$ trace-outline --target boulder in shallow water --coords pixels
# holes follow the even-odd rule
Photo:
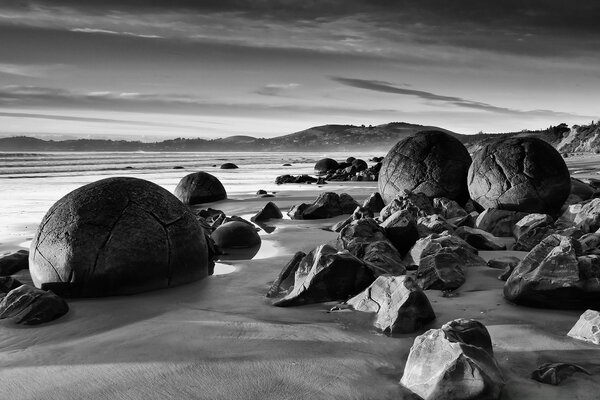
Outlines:
[[[11,290],[0,302],[0,319],[12,319],[16,324],[32,325],[36,325],[54,320],[60,317],[68,312],[69,308],[65,300],[50,291],[43,290],[27,285],[23,285]]]
[[[375,279],[374,273],[360,260],[346,251],[339,252],[334,248],[328,245],[321,245],[313,252],[312,263],[302,262],[296,271],[293,289],[283,298],[275,302],[274,305],[284,307],[331,301],[344,301],[360,292],[370,285]]]
[[[0,276],[9,276],[14,274],[19,271],[29,268],[29,251],[25,250],[19,250],[0,257]]]
[[[517,222],[528,215],[522,212],[494,209],[485,209],[477,218],[475,224],[475,228],[481,229],[492,234],[493,235],[499,237],[512,237],[514,228]]]
[[[417,271],[416,280],[420,287],[424,289],[447,290],[455,290],[464,284],[465,280],[465,274],[462,265],[464,264],[459,255],[450,249],[446,248],[440,250],[434,254],[422,258]]]
[[[600,312],[588,309],[582,314],[577,322],[567,334],[568,336],[576,339],[586,341],[600,346]]]
[[[180,181],[176,187],[174,192],[175,196],[181,200],[184,204],[191,205],[213,202],[223,200],[227,198],[227,194],[221,182],[214,176],[205,172],[197,172],[185,176]]]
[[[388,333],[411,333],[420,329],[425,325],[435,319],[435,314],[427,297],[410,276],[381,275],[366,290],[346,302],[354,309],[360,311],[377,313],[374,324],[376,328]]]
[[[283,216],[279,208],[272,202],[268,202],[267,204],[252,217],[251,216],[251,221],[258,222],[267,220],[272,219],[282,219]]]
[[[504,384],[504,379],[496,361],[491,351],[491,342],[486,328],[481,324],[472,320],[459,319],[446,324],[440,329],[432,329],[416,338],[410,351],[400,383],[404,386],[418,395],[425,400],[494,400],[500,398]],[[487,343],[489,339],[489,349]]]
[[[206,277],[214,264],[207,243],[204,230],[190,209],[164,188],[148,181],[134,178],[116,177],[101,180],[78,188],[56,202],[43,219],[31,243],[29,263],[32,280],[36,286],[69,297],[92,297],[131,294],[183,284]]]
[[[211,235],[212,238],[218,247],[222,249],[236,249],[249,248],[260,245],[261,240],[255,228],[251,223],[239,221],[230,221],[232,222],[227,222],[218,227]]]

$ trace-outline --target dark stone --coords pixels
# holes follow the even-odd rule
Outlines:
[[[301,262],[307,255],[303,252],[298,250],[286,265],[280,273],[276,280],[272,284],[266,295],[269,298],[287,294],[290,288],[293,287],[294,281],[294,276]]]
[[[358,172],[363,171],[368,169],[368,165],[364,160],[360,159],[355,159],[357,160],[352,161],[352,165],[355,169]]]
[[[554,385],[558,385],[565,379],[577,372],[583,373],[588,375],[592,375],[586,370],[577,364],[567,363],[545,363],[538,366],[532,373],[531,378],[542,383]]]
[[[320,194],[314,203],[304,206],[298,205],[293,207],[288,214],[292,219],[321,219],[330,218],[344,214],[351,214],[359,205],[352,197],[344,193],[342,195],[332,192],[325,192]]]
[[[28,285],[21,285],[8,293],[0,302],[0,319],[12,319],[16,324],[35,325],[55,320],[68,312],[69,308],[65,300],[50,291],[41,290]]]
[[[69,297],[92,297],[131,294],[183,284],[206,277],[214,264],[209,252],[204,230],[189,208],[181,203],[176,197],[156,184],[141,179],[118,177],[101,180],[81,187],[64,196],[52,206],[42,221],[32,241],[29,261],[32,280],[36,286]]]
[[[12,290],[22,285],[22,283],[16,279],[15,279],[11,277],[0,277],[0,299],[6,294]]]
[[[182,166],[174,166],[173,169],[180,170],[180,169],[184,169],[184,167]]]
[[[175,196],[181,200],[185,204],[192,205],[213,202],[223,200],[227,198],[227,194],[221,182],[214,176],[205,172],[197,172],[185,176],[180,181],[176,187],[174,192]]]
[[[464,263],[458,254],[448,249],[442,249],[434,254],[423,257],[418,267],[416,276],[418,285],[423,289],[448,290],[455,290],[464,284],[465,280],[465,275],[462,266]]]
[[[433,199],[433,206],[436,214],[439,214],[446,219],[457,218],[464,218],[470,214],[456,202],[456,201],[442,197]]]
[[[439,131],[422,131],[397,143],[384,158],[379,175],[379,191],[387,204],[406,190],[424,194],[431,198],[438,197],[446,197],[463,204],[469,199],[466,180],[471,158],[467,150],[459,140],[446,133]]]
[[[356,158],[351,156],[346,159],[346,163],[350,164],[354,163],[352,162],[356,160]]]
[[[300,175],[296,176],[288,175],[281,175],[283,176],[278,176],[275,181],[276,184],[299,183],[315,183],[319,181],[317,178],[312,177],[308,175]]]
[[[464,267],[481,267],[486,266],[486,262],[479,256],[477,250],[463,240],[444,231],[442,234],[433,234],[425,238],[419,239],[406,255],[405,262],[409,265],[420,265],[423,258],[435,254],[443,249],[457,254],[462,261]]]
[[[477,218],[475,224],[476,228],[481,229],[498,237],[512,237],[514,228],[517,222],[527,215],[527,213],[506,210],[494,209],[485,209]]]
[[[250,248],[259,245],[261,241],[260,237],[251,223],[239,221],[230,221],[232,222],[227,222],[218,227],[211,235],[212,238],[218,247],[222,249],[227,249]]]
[[[268,192],[262,189],[259,189],[256,193],[257,196],[268,194],[266,193]]]
[[[454,232],[454,234],[464,240],[469,244],[479,250],[506,250],[506,245],[501,242],[496,237],[489,233],[480,229],[466,227],[463,226],[458,228]]]
[[[322,174],[332,170],[336,170],[340,167],[337,161],[330,158],[324,158],[317,161],[314,167],[315,172],[319,173],[317,174]]]
[[[419,234],[416,222],[412,213],[407,210],[400,210],[393,214],[382,223],[381,226],[384,230],[387,237],[401,254],[406,254],[419,238]]]
[[[538,138],[532,137],[511,137],[498,140],[485,146],[474,155],[473,162],[469,170],[468,181],[470,197],[485,208],[494,208],[531,213],[541,213],[552,214],[558,212],[569,195],[571,187],[570,175],[567,167],[562,157],[550,144]]]
[[[400,210],[405,210],[409,211],[413,214],[415,219],[421,216],[426,216],[436,214],[431,201],[428,197],[421,193],[416,193],[405,191],[404,193],[400,194],[381,210],[380,214],[380,218],[384,221],[391,215]]]
[[[19,250],[10,254],[0,257],[0,276],[9,276],[14,274],[19,271],[29,268],[29,251],[25,250]]]
[[[364,201],[362,207],[365,208],[369,209],[371,212],[375,213],[379,213],[385,206],[385,205],[381,196],[378,192],[374,192]]]
[[[535,230],[539,228],[543,228],[548,227],[553,224],[554,220],[550,215],[537,213],[533,213],[525,216],[516,223],[513,229],[513,235],[518,241],[522,236],[531,235],[530,232]]]
[[[457,343],[465,343],[480,348],[485,351],[491,356],[494,356],[492,342],[488,331],[482,323],[473,319],[464,319],[460,318],[449,322],[441,327],[449,341]]]
[[[596,188],[580,180],[575,178],[571,178],[571,189],[570,194],[576,196],[583,201],[591,199],[596,193]]]
[[[340,252],[328,245],[321,245],[314,252],[314,258],[311,264],[302,262],[295,274],[294,288],[288,295],[273,304],[280,307],[295,306],[314,303],[338,300],[344,301],[359,293],[371,284],[375,279],[373,272],[360,260],[346,251]]]
[[[236,164],[232,163],[225,163],[220,166],[220,169],[237,169],[239,168]]]
[[[353,197],[346,193],[343,193],[339,195],[339,205],[342,212],[342,214],[352,214],[357,207],[360,207],[359,203],[355,201]]]
[[[262,221],[270,219],[282,219],[283,216],[279,208],[272,202],[268,202],[265,206],[254,215],[250,220],[254,222]]]
[[[282,166],[292,166],[292,164],[288,163],[284,163],[286,164],[282,164]]]
[[[293,220],[299,220],[303,219],[303,214],[305,210],[309,207],[309,204],[304,203],[300,203],[300,204],[293,205],[289,211],[288,210],[287,215]]]

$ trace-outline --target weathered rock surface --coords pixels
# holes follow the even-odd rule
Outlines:
[[[569,309],[594,308],[600,306],[600,275],[594,276],[594,270],[584,272],[580,269],[578,257],[581,256],[581,246],[577,240],[569,237],[553,234],[542,240],[516,267],[504,286],[504,296],[509,300],[515,303],[535,307]]]
[[[176,187],[174,192],[175,196],[181,200],[184,204],[191,205],[219,201],[227,198],[227,194],[225,189],[219,179],[209,173],[203,172],[197,172],[185,176],[180,181]]]
[[[210,235],[218,247],[222,249],[233,249],[250,248],[258,245],[262,242],[253,224],[247,222],[235,221],[231,221],[221,225]]]
[[[282,270],[279,275],[276,279],[272,284],[265,297],[276,297],[282,294],[284,295],[288,293],[289,289],[293,287],[295,274],[302,260],[305,259],[306,255],[304,252],[298,250]]]
[[[539,228],[551,226],[554,221],[550,215],[537,213],[533,213],[525,216],[521,219],[514,225],[513,232],[515,239],[519,240],[523,236],[527,234],[531,231]]]
[[[480,229],[463,226],[458,228],[454,232],[454,234],[464,240],[469,244],[479,250],[506,250],[506,245],[493,235]]]
[[[580,228],[585,233],[594,232],[600,228],[600,198],[595,198],[590,201],[583,203],[575,204],[569,207],[561,216],[557,222],[560,225],[574,225]]]
[[[420,329],[426,324],[435,319],[435,314],[427,297],[410,276],[381,275],[364,291],[346,302],[356,310],[360,311],[377,313],[374,323],[376,328],[388,333],[411,333]]]
[[[446,324],[440,329],[432,329],[416,338],[411,348],[401,381],[401,384],[426,400],[491,400],[500,398],[504,384],[503,376],[491,351],[491,342],[488,331],[483,325],[472,320],[459,319]],[[489,347],[480,347],[489,340]]]
[[[12,319],[16,324],[32,325],[36,325],[54,320],[60,317],[68,312],[69,308],[67,304],[63,299],[52,292],[38,289],[28,285],[22,285],[13,289],[4,296],[0,302],[0,319]]]
[[[251,216],[251,221],[258,222],[267,220],[272,219],[282,219],[283,216],[279,208],[272,202],[268,202],[267,204],[252,217]]]
[[[351,214],[359,205],[350,195],[343,193],[340,195],[334,192],[325,192],[320,194],[314,203],[306,205],[303,203],[299,205],[295,205],[287,214],[293,219],[321,219],[330,218],[344,214]]]
[[[414,193],[409,191],[405,191],[400,193],[381,210],[380,215],[381,220],[384,221],[398,211],[404,210],[409,211],[413,214],[415,219],[421,216],[427,216],[435,213],[431,200],[425,195],[421,193]]]
[[[365,208],[369,209],[371,212],[375,213],[379,213],[385,206],[385,204],[379,192],[374,192],[364,201],[362,207]]]
[[[592,343],[600,346],[600,312],[588,309],[582,314],[577,322],[567,334],[570,337]]]
[[[442,216],[437,214],[425,216],[423,217],[419,217],[417,221],[417,229],[420,237],[425,237],[433,233],[441,233],[445,231],[454,231],[455,227],[447,221]]]
[[[499,237],[512,237],[514,228],[517,222],[518,222],[528,215],[527,213],[490,208],[483,211],[477,218],[475,224],[475,228],[481,229],[492,234],[493,235]]]
[[[431,198],[436,197],[446,197],[463,204],[469,199],[466,179],[471,159],[467,150],[460,141],[446,133],[439,131],[422,131],[397,143],[384,158],[379,176],[379,191],[386,203],[391,202],[396,196],[406,190],[424,194]]]
[[[571,188],[570,174],[564,161],[560,155],[549,143],[534,137],[512,137],[498,140],[485,146],[474,155],[468,176],[468,187],[471,198],[485,208],[495,208],[532,213],[543,213],[552,214],[558,212],[569,195]]]
[[[15,279],[11,277],[0,277],[0,300],[9,292],[14,289],[22,285],[22,283],[16,279]]]
[[[586,370],[577,364],[567,363],[546,363],[538,366],[531,374],[531,378],[542,383],[554,385],[558,385],[565,379],[577,372],[583,373],[588,375],[592,375]]]
[[[294,286],[288,295],[273,304],[280,307],[295,306],[314,303],[338,300],[344,301],[366,289],[375,279],[374,273],[360,260],[346,251],[339,252],[334,248],[328,245],[321,245],[314,252],[310,263],[302,261],[295,274]]]
[[[309,204],[304,203],[300,203],[300,204],[293,205],[287,213],[288,216],[293,220],[299,220],[303,219],[303,214],[305,210],[309,207]]]
[[[8,276],[12,275],[21,270],[28,269],[29,267],[29,251],[25,250],[19,250],[1,257],[0,258],[0,276]]]
[[[466,217],[469,213],[455,201],[447,198],[442,197],[438,197],[433,199],[433,205],[435,212],[441,215],[446,219]]]
[[[465,274],[462,265],[464,264],[460,257],[454,252],[447,248],[440,250],[434,254],[422,257],[417,272],[416,279],[419,286],[424,289],[447,290],[455,290],[464,284],[465,280]]]
[[[418,240],[415,244],[405,256],[405,262],[409,265],[420,265],[423,258],[436,253],[443,249],[448,249],[458,255],[462,261],[464,267],[486,266],[486,262],[479,256],[477,250],[463,240],[444,231],[442,234],[433,234],[427,237]]]
[[[520,263],[520,259],[516,257],[512,256],[504,256],[498,258],[489,260],[487,264],[489,268],[499,269],[503,270],[501,274],[498,277],[499,280],[505,281],[509,278],[513,271],[516,266]]]
[[[412,213],[408,210],[401,210],[396,212],[386,219],[381,225],[385,232],[385,235],[401,254],[406,254],[419,238],[419,234],[416,222]]]
[[[43,219],[32,241],[29,262],[32,279],[36,286],[69,297],[92,297],[130,294],[182,284],[206,277],[214,264],[207,245],[204,230],[191,211],[173,195],[159,186],[141,179],[116,177],[105,179],[81,187],[68,194],[54,204]]]
[[[289,175],[282,175],[277,177],[276,178],[275,183],[279,185],[280,184],[295,183],[314,183],[318,182],[318,179],[308,175],[299,175],[295,176]]]

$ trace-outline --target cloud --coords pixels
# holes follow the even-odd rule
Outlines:
[[[25,112],[6,112],[0,111],[0,117],[29,118],[62,121],[78,122],[99,123],[112,123],[126,125],[156,126],[171,127],[185,127],[185,125],[171,124],[133,120],[129,120],[106,118],[86,117],[82,117],[67,115],[60,115]]]
[[[526,115],[556,117],[567,117],[596,118],[594,117],[560,112],[549,110],[529,110],[525,111],[504,107],[495,106],[487,103],[465,99],[460,97],[441,95],[430,92],[400,87],[384,81],[347,78],[341,77],[331,77],[332,80],[347,86],[357,88],[378,92],[385,93],[416,97],[423,100],[443,103],[464,108],[496,113],[514,115]]]
[[[300,85],[297,83],[293,83],[279,84],[271,83],[262,87],[255,91],[255,93],[267,96],[281,96],[286,93],[299,87]]]
[[[11,75],[19,77],[25,77],[38,78],[47,76],[48,74],[57,70],[65,66],[60,64],[46,65],[22,64],[0,63],[0,74]]]
[[[95,33],[112,35],[129,36],[144,38],[161,39],[163,38],[163,36],[147,34],[136,33],[130,32],[122,32],[103,29],[85,28],[74,28],[69,30],[73,32],[90,33]]]

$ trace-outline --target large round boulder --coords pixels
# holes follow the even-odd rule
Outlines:
[[[333,170],[337,170],[339,166],[338,162],[336,160],[329,158],[324,158],[317,161],[314,167],[315,172],[320,173],[325,173],[328,171]]]
[[[541,213],[552,214],[558,212],[569,195],[571,187],[571,182],[568,169],[562,157],[551,145],[540,139],[533,137],[514,137],[496,141],[485,146],[474,155],[468,176],[468,187],[471,198],[485,208],[495,208],[532,213]]]
[[[223,200],[227,198],[227,194],[221,182],[214,176],[205,172],[197,172],[185,176],[181,179],[174,192],[175,196],[179,198],[184,204],[190,205],[206,203]]]
[[[115,177],[97,181],[74,190],[56,202],[44,217],[32,241],[29,260],[31,276],[36,287],[51,290],[58,294],[70,297],[93,297],[132,294],[181,284],[201,279],[207,276],[212,268],[212,258],[209,254],[204,230],[189,209],[167,190],[151,182],[135,178]]]
[[[219,248],[225,249],[248,248],[259,245],[261,241],[260,237],[256,231],[253,224],[247,222],[237,221],[231,221],[221,225],[210,235]]]
[[[379,191],[386,203],[391,202],[398,194],[403,194],[405,190],[424,194],[431,198],[440,197],[445,197],[463,204],[468,200],[467,175],[471,159],[467,150],[459,140],[441,131],[422,131],[397,143],[388,153],[383,161],[379,175]]]

